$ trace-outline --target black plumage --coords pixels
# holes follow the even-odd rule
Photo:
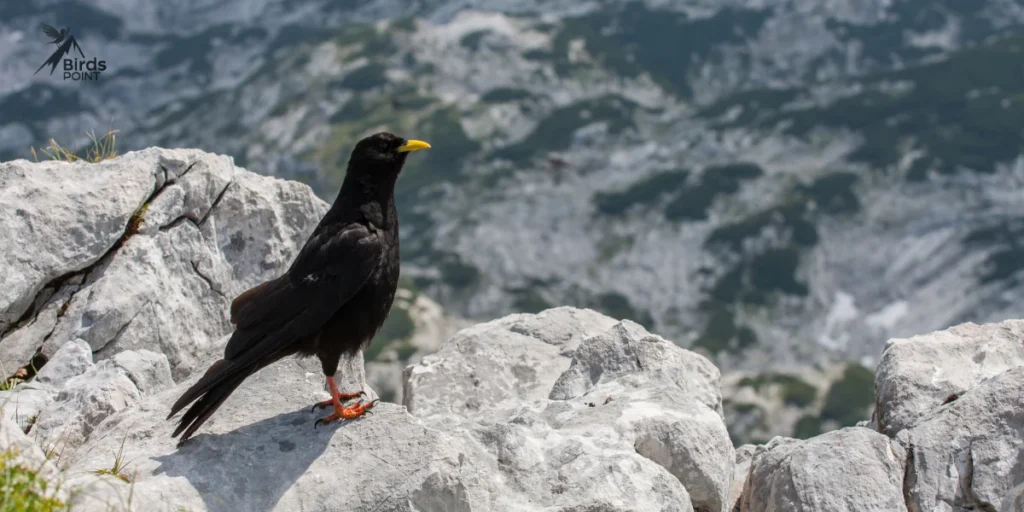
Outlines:
[[[248,376],[282,358],[294,354],[319,357],[333,399],[317,404],[322,407],[333,405],[335,413],[322,421],[360,416],[372,403],[343,408],[340,401],[360,394],[339,392],[333,378],[343,355],[352,356],[368,343],[381,327],[392,305],[399,277],[399,226],[394,197],[394,187],[409,152],[430,147],[425,142],[402,139],[390,133],[377,133],[358,142],[351,155],[339,194],[286,273],[240,294],[231,304],[231,320],[236,327],[225,349],[224,357],[213,364],[200,379],[181,396],[172,407],[168,420],[189,404],[195,402],[184,414],[173,434],[186,441]]]

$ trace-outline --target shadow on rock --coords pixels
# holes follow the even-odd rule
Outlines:
[[[201,496],[208,511],[271,510],[323,454],[336,436],[344,436],[344,432],[352,423],[326,425],[315,429],[313,425],[316,419],[324,415],[320,410],[310,413],[310,408],[305,406],[295,411],[278,415],[222,434],[200,433],[182,445],[172,454],[152,458],[161,465],[153,471],[154,475],[185,478]]]

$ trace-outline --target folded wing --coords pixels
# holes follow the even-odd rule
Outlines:
[[[233,360],[257,358],[280,350],[297,338],[314,334],[330,319],[332,315],[355,295],[375,270],[382,258],[383,248],[377,235],[363,224],[349,223],[341,225],[321,225],[310,238],[287,273],[280,277],[257,286],[239,295],[231,304],[231,317],[237,328],[225,349],[225,359]]]

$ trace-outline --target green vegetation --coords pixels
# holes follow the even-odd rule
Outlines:
[[[452,106],[436,110],[428,117],[420,122],[417,127],[417,137],[428,141],[435,140],[431,149],[425,152],[425,159],[415,167],[428,171],[430,181],[444,180],[458,183],[463,177],[461,170],[463,161],[473,154],[480,150],[480,144],[468,136],[460,123],[461,115],[456,108]],[[409,175],[403,175],[403,179],[398,182],[400,187],[404,180],[409,187]]]
[[[358,92],[362,92],[379,87],[388,83],[386,72],[387,68],[383,65],[378,63],[371,63],[353,70],[343,77],[339,83],[341,87],[353,90]]]
[[[865,58],[876,64],[891,66],[913,64],[923,59],[941,53],[941,48],[905,44],[907,34],[941,30],[951,21],[948,17],[952,15],[957,17],[956,22],[957,37],[966,44],[976,43],[997,33],[997,29],[985,12],[985,3],[960,0],[905,0],[892,3],[887,7],[888,15],[877,23],[865,24],[828,20],[827,27],[838,36],[844,45],[858,44]]]
[[[820,417],[808,414],[800,417],[800,419],[795,424],[792,436],[798,439],[808,439],[822,433],[822,423]]]
[[[765,172],[755,164],[741,162],[725,165],[710,167],[704,170],[698,185],[685,189],[670,202],[666,206],[665,215],[668,220],[673,221],[706,219],[708,211],[717,197],[737,193],[742,182],[762,176]]]
[[[736,107],[742,108],[740,115],[730,121],[715,124],[720,128],[732,128],[742,126],[758,124],[771,115],[775,115],[784,105],[797,99],[800,93],[794,89],[755,89],[737,93],[721,98],[714,103],[700,110],[699,115],[706,118],[717,118],[723,116]]]
[[[405,340],[397,344],[395,349],[398,361],[403,362],[407,362],[418,350],[416,346],[409,340]]]
[[[533,288],[525,288],[511,291],[514,296],[513,303],[513,307],[516,312],[527,313],[537,313],[556,306],[547,301],[540,295],[539,291]]]
[[[816,227],[807,217],[806,202],[791,202],[753,214],[736,222],[724,224],[713,230],[705,242],[705,247],[718,246],[738,252],[742,250],[744,242],[748,239],[760,236],[765,229],[772,228],[783,233],[788,233],[793,242],[799,247],[810,247],[816,245],[818,238]]]
[[[703,333],[694,343],[694,347],[704,349],[713,355],[723,352],[739,352],[757,343],[757,337],[753,330],[746,326],[736,324],[732,311],[726,306],[718,304],[716,308],[709,312]]]
[[[588,306],[615,319],[628,319],[637,322],[649,330],[653,328],[654,324],[654,320],[649,312],[639,310],[633,307],[628,298],[621,294],[616,292],[608,292],[599,295],[593,298]]]
[[[482,40],[491,30],[477,30],[463,36],[460,41],[461,46],[472,51],[478,51]]]
[[[822,419],[833,420],[837,422],[842,426],[851,426],[862,420],[867,419],[868,409],[873,405],[874,395],[874,376],[872,371],[856,363],[852,363],[847,366],[841,379],[833,383],[826,396],[825,403],[821,413]]]
[[[597,244],[599,262],[607,262],[611,260],[618,254],[631,248],[634,242],[634,235],[619,236],[615,235],[608,235],[599,240]]]
[[[805,407],[813,403],[817,396],[817,389],[813,386],[797,376],[785,374],[776,374],[775,373],[743,378],[739,384],[742,387],[752,387],[758,392],[763,385],[780,385],[782,388],[782,396],[783,400],[786,404],[798,407]]]
[[[805,195],[808,199],[813,200],[816,206],[827,214],[852,214],[858,212],[861,207],[860,202],[853,190],[853,186],[858,182],[858,175],[848,172],[836,172],[818,178],[810,185],[797,187],[798,192]]]
[[[756,291],[753,295],[777,292],[784,294],[798,296],[805,296],[809,293],[807,286],[797,280],[795,276],[799,263],[800,254],[797,248],[788,247],[777,249],[770,249],[752,258],[747,268],[752,286]],[[765,299],[759,297],[753,300],[757,302],[765,302]]]
[[[756,164],[741,162],[709,167],[704,170],[698,182],[694,185],[686,185],[691,172],[684,170],[672,170],[660,171],[635,183],[623,190],[612,192],[602,192],[595,195],[594,200],[599,214],[618,217],[636,205],[652,206],[665,197],[671,197],[665,207],[665,215],[668,220],[674,221],[706,219],[708,210],[716,198],[737,192],[742,182],[762,176],[765,172]]]
[[[1018,64],[1024,57],[1024,35],[1017,35],[957,51],[945,60],[877,75],[863,81],[868,90],[827,105],[780,114],[768,123],[790,121],[788,131],[795,135],[804,135],[819,127],[854,129],[865,137],[865,143],[850,157],[880,170],[897,164],[904,155],[903,145],[912,140],[915,147],[925,150],[926,155],[906,177],[911,180],[926,179],[929,172],[952,174],[963,168],[982,173],[994,172],[996,164],[1014,159],[1024,145],[1024,72]],[[912,89],[896,91],[886,90],[883,85],[904,81],[913,85]]]
[[[613,135],[617,135],[635,127],[633,116],[639,106],[631,101],[616,95],[606,95],[594,99],[584,100],[555,110],[542,120],[533,131],[521,142],[495,150],[493,157],[510,160],[516,163],[522,163],[528,160],[534,155],[562,150],[569,147],[576,130],[592,123],[601,122],[607,123],[609,132]]]
[[[457,290],[469,288],[476,285],[480,280],[481,276],[479,270],[475,267],[469,264],[464,263],[458,255],[449,253],[439,265],[441,276],[444,283]]]
[[[597,193],[594,198],[598,213],[604,215],[620,215],[635,205],[651,205],[666,195],[683,188],[690,171],[685,170],[671,170],[667,171],[660,171],[631,185],[622,191]]]
[[[742,126],[783,127],[791,135],[805,137],[820,128],[846,129],[860,134],[865,142],[849,157],[880,171],[895,169],[910,147],[924,151],[906,172],[906,180],[926,180],[931,173],[952,174],[964,168],[981,173],[993,173],[997,164],[1014,159],[1024,146],[1024,70],[1018,65],[1024,56],[1024,30],[1017,28],[999,33],[978,9],[982,4],[953,0],[910,0],[890,6],[896,14],[877,24],[863,26],[830,21],[832,30],[845,40],[859,42],[867,58],[887,67],[858,81],[863,90],[831,103],[783,111],[782,106],[801,96],[811,97],[805,89],[762,89],[746,91],[725,97],[700,111],[704,117],[719,118],[737,106],[743,109],[738,118],[716,125],[721,128]],[[937,48],[922,48],[904,44],[908,26],[920,31],[941,28],[947,23],[947,11],[963,15],[958,24],[963,41],[972,43],[942,59],[936,59],[942,51]],[[855,213],[860,206],[850,191],[853,176],[835,176],[807,193],[831,193],[832,200],[818,202],[830,213]]]
[[[998,247],[987,256],[985,264],[978,269],[978,276],[982,284],[1008,280],[1012,278],[1024,269],[1024,218],[1017,218],[983,228],[976,229],[963,238],[963,243],[967,246],[976,246],[980,244]]]
[[[126,438],[124,438],[121,443],[118,451],[115,455],[114,464],[109,468],[103,468],[95,471],[96,474],[101,475],[111,475],[127,483],[131,483],[131,479],[125,474],[126,467],[132,462],[124,460],[124,445]]]
[[[415,330],[415,324],[411,316],[407,307],[402,307],[395,305],[391,310],[375,339],[380,345],[380,342],[401,341],[406,340],[411,337]]]
[[[737,351],[756,343],[756,338],[748,328],[737,325],[732,317],[737,308],[771,305],[774,298],[780,295],[803,297],[809,293],[808,286],[797,277],[803,252],[818,243],[818,233],[814,221],[816,215],[850,213],[860,210],[860,203],[853,190],[858,178],[854,174],[841,172],[824,175],[809,184],[795,186],[779,205],[747,215],[737,220],[717,226],[705,239],[705,247],[722,254],[729,266],[712,281],[706,290],[708,298],[700,306],[708,319],[704,332],[695,344],[714,353],[725,351]],[[752,164],[733,164],[719,168],[713,173],[708,170],[702,180],[686,210],[681,206],[676,215],[688,214],[695,218],[705,215],[711,200],[699,199],[736,192],[742,180],[759,177],[764,171]],[[769,232],[775,234],[776,243],[771,246],[750,243]]]
[[[81,161],[96,163],[114,158],[118,156],[116,148],[116,138],[117,130],[109,130],[98,138],[94,132],[90,132],[91,145],[77,150],[70,149],[59,144],[53,138],[49,139],[48,146],[40,150],[49,160],[57,160],[70,162]],[[30,150],[35,161],[39,162],[39,155],[33,146]],[[83,153],[80,157],[79,153]]]
[[[334,44],[340,47],[347,47],[358,44],[360,51],[354,56],[346,57],[346,60],[360,56],[364,56],[370,59],[391,57],[399,50],[387,31],[378,31],[374,25],[357,23],[342,26],[339,33],[333,38]]]
[[[0,512],[53,512],[66,510],[66,505],[54,496],[59,486],[49,482],[41,473],[40,468],[32,468],[18,461],[18,455],[10,448],[0,454]]]
[[[715,49],[732,42],[741,43],[745,37],[758,31],[768,16],[768,11],[724,9],[707,18],[689,19],[686,14],[664,10],[650,10],[642,2],[630,2],[616,12],[606,9],[575,18],[565,19],[554,39],[551,54],[541,54],[533,57],[555,60],[555,71],[564,77],[587,68],[589,63],[574,63],[569,60],[569,46],[572,41],[583,39],[586,52],[594,59],[596,65],[621,76],[634,77],[647,73],[667,91],[686,97],[691,93],[688,81],[692,67],[713,58]]]
[[[480,101],[491,104],[525,101],[534,97],[532,93],[525,89],[504,87],[498,87],[488,91],[481,96]]]
[[[417,29],[416,18],[412,16],[403,16],[391,21],[390,28],[393,29],[404,32],[413,32]]]

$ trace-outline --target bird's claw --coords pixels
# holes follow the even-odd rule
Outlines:
[[[368,396],[366,392],[361,390],[357,393],[341,393],[338,397],[339,403],[342,401],[354,398],[359,398],[361,399]],[[315,403],[311,408],[311,412],[313,412],[317,409],[323,409],[334,404],[334,398]]]
[[[314,421],[314,430],[321,424],[327,424],[339,420],[350,420],[358,418],[370,412],[373,407],[381,400],[379,398],[369,402],[361,402],[345,408],[335,407],[335,412],[328,416]]]

